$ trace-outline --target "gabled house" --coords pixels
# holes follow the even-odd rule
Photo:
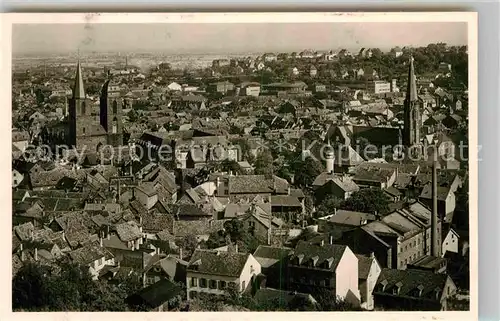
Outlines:
[[[359,190],[359,186],[348,176],[343,174],[337,175],[330,173],[325,172],[318,175],[312,185],[315,191],[317,199],[321,200],[329,196],[333,196],[338,198],[344,200],[348,199],[353,193]]]
[[[114,265],[114,255],[109,251],[95,242],[89,243],[84,246],[72,251],[69,254],[72,261],[82,266],[88,267],[90,273],[93,279],[97,279],[100,271],[107,265]]]
[[[254,258],[252,254],[235,252],[196,249],[193,254],[187,267],[187,274],[186,278],[187,290],[187,300],[195,299],[200,293],[204,293],[218,296],[220,295],[224,296],[228,294],[228,288],[233,287],[240,293],[246,291],[248,287],[253,287],[256,278],[261,272],[261,267],[258,261]]]
[[[246,214],[239,217],[239,219],[243,222],[244,226],[250,233],[261,241],[270,243],[273,234],[278,234],[282,229],[285,224],[280,218],[277,218],[267,213],[258,206],[256,206],[251,208]]]
[[[333,295],[350,303],[356,305],[360,305],[360,295],[358,285],[358,259],[348,246],[333,244],[328,244],[323,241],[319,244],[315,244],[304,241],[299,241],[289,261],[289,283],[290,289],[306,293],[313,293],[319,287],[331,291]]]
[[[442,248],[442,253],[443,257],[447,252],[457,253],[460,253],[460,248],[459,244],[460,240],[460,236],[455,230],[451,229],[450,229],[447,234],[443,237]]]
[[[438,206],[438,215],[446,221],[451,222],[456,205],[456,199],[455,194],[450,187],[444,186],[438,186],[437,190],[438,194],[437,196]],[[420,201],[428,206],[432,206],[432,184],[428,184],[424,186],[419,198]]]
[[[146,268],[143,272],[143,280],[146,285],[150,285],[159,282],[164,279],[167,279],[171,281],[184,283],[186,280],[186,268],[189,263],[179,258],[175,257],[171,255],[167,255],[166,257],[156,260]]]
[[[446,311],[447,307],[448,299],[456,293],[457,288],[455,284],[449,276],[445,274],[439,274],[429,271],[414,269],[401,270],[384,268],[380,274],[377,283],[373,292],[376,307],[393,310],[416,311]]]

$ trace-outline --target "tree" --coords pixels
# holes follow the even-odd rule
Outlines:
[[[343,204],[343,200],[335,196],[331,195],[330,195],[321,202],[317,209],[316,215],[314,216],[319,217],[321,217],[329,215],[334,214],[334,209],[340,208]]]
[[[234,219],[224,223],[224,229],[229,236],[232,242],[235,242],[240,241],[244,239],[244,235],[246,232],[242,221],[238,219]]]
[[[269,150],[265,150],[261,151],[257,156],[255,160],[254,166],[255,168],[255,174],[260,175],[272,175],[273,173],[273,159],[271,154]]]
[[[206,248],[211,249],[217,248],[226,245],[225,231],[221,230],[219,231],[215,231],[210,233],[209,237],[205,244]]]
[[[196,237],[196,236],[190,234],[185,236],[176,244],[183,249],[187,250],[189,253],[193,253],[197,247],[198,245],[198,241]]]
[[[33,263],[29,263],[21,268],[13,280],[13,310],[36,311],[125,311],[129,309],[124,302],[128,295],[138,290],[141,286],[134,286],[133,281],[128,286],[126,281],[124,286],[111,285],[104,281],[99,282],[93,281],[87,269],[74,264],[60,264],[61,270],[58,274],[52,274],[50,268]]]
[[[234,160],[224,159],[224,160],[216,165],[216,167],[217,171],[222,172],[232,172],[235,174],[243,175],[245,173],[241,166]]]
[[[360,311],[361,309],[348,302],[344,299],[337,297],[331,290],[321,289],[318,288],[312,296],[316,299],[321,308],[321,311]]]
[[[299,186],[306,187],[312,185],[317,176],[323,172],[323,166],[319,162],[319,161],[311,157],[307,157],[303,160],[300,156],[299,158],[297,158],[292,166],[295,174],[295,181]]]
[[[50,292],[49,285],[46,281],[45,276],[46,271],[42,268],[34,264],[27,264],[20,269],[12,281],[12,290],[13,296],[12,298],[13,310],[39,310],[45,307],[47,303],[47,299]]]
[[[386,214],[389,210],[389,199],[381,189],[377,188],[369,188],[367,189],[362,189],[354,193],[343,203],[342,208],[348,210],[361,212],[370,213]]]
[[[127,114],[128,117],[130,122],[136,122],[138,120],[138,116],[136,111],[133,109],[131,109]]]

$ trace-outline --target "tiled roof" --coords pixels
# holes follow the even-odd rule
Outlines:
[[[27,223],[22,224],[14,227],[14,231],[21,241],[26,241],[30,239],[31,237],[31,233],[35,230],[34,226],[31,222],[27,222]]]
[[[130,241],[135,240],[141,237],[142,235],[138,225],[134,221],[130,221],[128,222],[116,225],[116,230],[118,235],[122,241],[126,242]]]
[[[70,256],[73,261],[82,264],[89,264],[100,258],[104,257],[108,259],[113,257],[112,253],[111,253],[104,248],[99,246],[99,244],[95,243],[90,243],[85,246],[70,252]]]
[[[152,308],[156,308],[167,302],[182,292],[182,288],[177,285],[171,281],[167,279],[163,279],[141,290],[141,291],[133,295],[133,297],[139,297],[143,303]]]
[[[171,233],[173,229],[173,223],[174,219],[173,215],[150,212],[152,213],[146,213],[142,214],[142,226],[144,231],[151,232],[159,232],[165,230],[169,231]]]
[[[398,296],[414,297],[419,298],[425,298],[435,300],[439,300],[441,296],[436,297],[436,290],[439,290],[441,295],[448,278],[447,274],[438,274],[430,271],[415,269],[398,270],[396,269],[383,268],[377,281],[377,285],[374,290],[374,294],[388,294],[395,295],[393,290],[399,286]],[[383,291],[381,285],[385,285]]]
[[[227,252],[197,249],[192,256],[187,269],[189,271],[205,274],[215,275],[236,277],[240,276],[247,261],[250,255],[249,253]]]
[[[239,175],[237,176],[229,176],[229,193],[247,194],[258,193],[272,193],[274,190],[274,184],[273,180],[268,179],[263,175]]]
[[[450,193],[451,192],[449,187],[445,187],[439,186],[437,188],[437,196],[438,200],[443,201],[445,201]],[[425,185],[419,197],[425,199],[432,199],[432,184],[429,184]]]
[[[179,216],[200,217],[204,217],[211,216],[211,214],[207,213],[197,206],[192,204],[177,204],[172,206],[172,212],[175,216]]]
[[[366,181],[381,182],[381,183],[385,182],[394,174],[395,170],[386,168],[356,168],[354,177],[353,178],[354,181],[362,181],[360,182]]]
[[[328,263],[328,270],[335,271],[347,247],[348,246],[343,245],[331,244],[314,244],[304,241],[299,241],[294,250],[293,256],[291,260],[299,259],[301,265],[314,259],[316,267],[326,263]]]
[[[254,300],[259,303],[264,304],[271,302],[277,302],[284,308],[290,303],[294,300],[299,298],[307,301],[311,303],[316,303],[316,300],[309,294],[283,290],[274,289],[270,288],[262,288],[257,291],[254,296]]]
[[[223,225],[226,220],[195,220],[191,221],[173,221],[173,233],[176,237],[180,237],[190,235],[198,236],[203,235],[208,235],[212,232],[218,231],[223,229]]]
[[[142,192],[148,196],[149,197],[153,196],[158,193],[157,192],[155,189],[154,184],[151,182],[144,182],[135,188],[138,190]]]
[[[287,195],[274,195],[272,196],[271,197],[271,202],[272,206],[291,207],[297,207],[301,208],[302,207],[302,203],[298,200],[298,198],[293,196]]]
[[[274,247],[270,246],[260,245],[256,250],[253,255],[257,261],[261,264],[262,267],[268,267],[289,257],[290,254],[293,253],[293,249],[284,247]]]
[[[401,235],[399,233],[384,223],[379,221],[374,221],[362,227],[362,229],[370,233],[375,235],[386,236],[393,236],[397,237]]]
[[[357,212],[345,210],[337,210],[335,215],[331,215],[327,220],[330,222],[338,224],[347,225],[357,226],[361,226],[363,221],[375,221],[376,218],[375,215],[369,213]]]

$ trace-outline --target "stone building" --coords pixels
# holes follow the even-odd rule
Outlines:
[[[68,117],[62,122],[50,124],[43,129],[41,134],[43,142],[55,145],[60,145],[64,144],[69,147],[75,148],[87,152],[97,152],[102,146],[109,145],[115,147],[123,145],[122,108],[123,102],[120,96],[120,88],[113,83],[112,79],[108,79],[104,84],[102,88],[99,103],[99,108],[95,108],[95,104],[85,93],[82,70],[78,61],[72,97],[68,101]]]

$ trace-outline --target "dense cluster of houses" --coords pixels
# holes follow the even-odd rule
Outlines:
[[[64,72],[49,76],[22,73],[13,77],[16,106],[12,136],[13,235],[12,254],[14,275],[26,262],[37,262],[57,270],[60,262],[67,261],[86,267],[96,281],[119,282],[125,277],[135,277],[143,283],[143,290],[129,298],[147,304],[153,311],[169,309],[168,303],[183,287],[187,301],[196,299],[202,293],[223,297],[233,289],[263,301],[273,297],[292,299],[300,296],[314,303],[318,288],[330,291],[339,298],[367,310],[444,310],[457,292],[468,288],[468,210],[461,207],[457,196],[467,185],[467,167],[459,160],[457,134],[467,130],[467,92],[446,90],[425,79],[408,79],[407,88],[413,80],[417,91],[411,102],[421,105],[421,144],[436,145],[439,162],[433,163],[426,159],[409,163],[381,157],[369,159],[355,147],[361,138],[378,147],[401,144],[402,130],[407,124],[404,108],[409,101],[407,90],[399,90],[396,80],[364,79],[362,85],[320,83],[315,63],[333,61],[345,56],[370,58],[372,49],[364,49],[356,56],[346,50],[321,52],[308,50],[290,55],[267,53],[256,59],[215,59],[207,77],[220,76],[236,68],[240,74],[263,70],[291,57],[304,61],[306,77],[302,79],[303,70],[292,67],[290,77],[280,82],[266,83],[225,79],[204,82],[192,76],[172,76],[171,69],[161,66],[144,75],[136,68],[125,66],[107,72],[106,91],[116,88],[107,99],[120,100],[120,109],[112,111],[123,123],[123,143],[106,151],[121,154],[119,159],[108,158],[98,146],[85,150],[78,146],[61,160],[34,153],[30,146],[54,142],[54,137],[64,140],[65,131],[55,129],[68,125],[68,104],[99,120],[100,93],[75,97],[75,91],[82,92],[86,78],[104,77],[100,70],[78,71],[73,88]],[[294,173],[286,177],[258,172],[256,158],[273,144],[292,152],[310,131],[316,133],[323,143],[341,146],[339,154],[326,154],[322,171],[308,187],[294,180]],[[389,202],[389,213],[370,213],[333,209],[331,215],[314,218],[316,209],[306,207],[306,194],[311,193],[319,201],[332,197],[347,201],[354,193],[367,188],[381,189]],[[210,237],[225,229],[226,223],[237,220],[260,244],[254,251],[246,251],[231,243],[218,248],[206,248]],[[353,75],[355,79],[376,73],[358,68]],[[218,168],[214,165],[229,161],[240,170]],[[351,70],[344,75],[331,72],[329,76],[343,80],[350,76]],[[98,134],[84,128],[79,135],[92,137]],[[197,245],[192,249],[184,243],[193,236]],[[398,57],[402,55],[401,49],[395,47],[390,54]],[[443,64],[439,72],[448,72],[449,68]],[[312,147],[308,152],[313,156],[319,152]],[[90,104],[90,112],[85,112],[86,101]],[[162,157],[166,146],[168,158]]]

